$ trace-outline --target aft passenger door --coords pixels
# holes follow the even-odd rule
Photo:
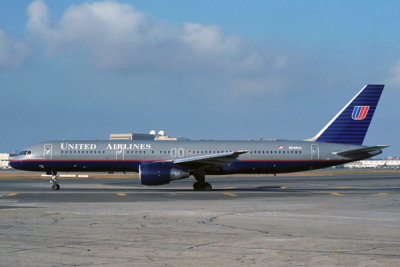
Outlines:
[[[47,160],[51,160],[52,158],[52,145],[50,144],[45,144],[44,147],[44,159]]]
[[[178,157],[184,157],[184,148],[179,148],[178,151]]]
[[[315,144],[311,145],[311,160],[319,160],[319,145]]]

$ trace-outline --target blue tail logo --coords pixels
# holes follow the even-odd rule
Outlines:
[[[353,110],[352,117],[353,120],[364,120],[366,118],[368,111],[370,107],[371,106],[355,106]]]
[[[322,142],[362,145],[367,131],[373,116],[382,92],[385,85],[367,85],[352,99],[316,136],[307,140],[311,141]]]

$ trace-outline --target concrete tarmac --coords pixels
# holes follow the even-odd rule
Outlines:
[[[52,191],[48,180],[16,180],[12,179],[0,180],[0,266],[48,266],[71,265],[90,266],[94,265],[107,266],[280,266],[294,265],[400,266],[400,174],[371,174],[324,176],[254,176],[206,178],[214,187],[213,192],[196,192],[192,190],[193,179],[191,178],[156,187],[141,186],[138,179],[60,179],[61,191]]]

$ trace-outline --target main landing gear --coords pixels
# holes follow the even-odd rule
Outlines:
[[[212,190],[212,186],[210,183],[206,182],[205,181],[205,175],[204,171],[202,172],[198,172],[194,174],[196,181],[193,185],[193,189],[196,191],[210,191]]]
[[[60,186],[57,182],[57,173],[56,171],[52,171],[46,174],[51,174],[52,176],[50,183],[52,183],[52,189],[55,190],[59,190],[60,188]]]

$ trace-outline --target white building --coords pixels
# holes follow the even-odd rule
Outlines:
[[[9,168],[9,154],[7,153],[0,153],[0,169],[7,168]]]
[[[353,162],[345,164],[344,163],[344,168],[348,168],[352,169],[359,168],[392,168],[399,169],[400,167],[400,160],[394,159],[392,160],[365,160]]]

